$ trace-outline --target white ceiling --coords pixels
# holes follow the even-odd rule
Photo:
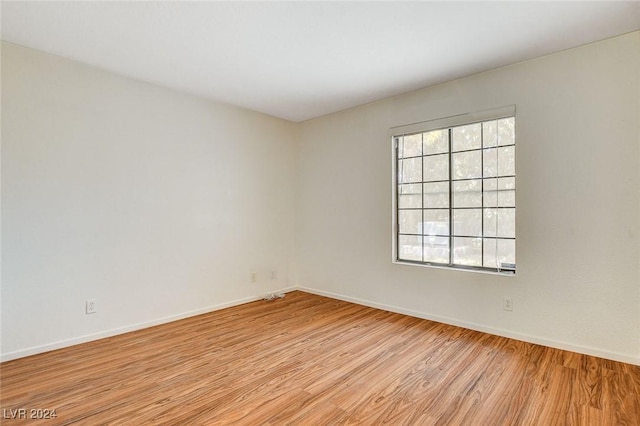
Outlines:
[[[6,2],[2,1],[2,39],[11,42],[59,55],[139,79],[294,121],[301,121],[431,85],[640,29],[640,2],[225,2]]]

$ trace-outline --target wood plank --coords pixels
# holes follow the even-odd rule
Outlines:
[[[308,424],[478,425],[640,425],[640,367],[499,337],[296,291],[281,299],[250,303],[150,328],[0,364],[0,405],[6,418],[17,409],[57,409],[55,420],[2,419],[2,425],[188,424],[291,425]]]

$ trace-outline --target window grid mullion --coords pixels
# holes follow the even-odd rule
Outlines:
[[[481,146],[480,156],[481,164],[481,202],[481,227],[480,231],[481,239],[481,266],[485,267],[484,252],[485,241],[484,236],[484,130],[485,124],[481,122],[481,136],[480,140]],[[496,183],[497,186],[497,180]]]
[[[453,267],[453,235],[454,231],[453,226],[453,179],[452,181],[453,174],[452,170],[453,166],[452,161],[452,135],[453,133],[451,127],[448,130],[448,144],[449,146],[448,157],[449,185],[449,265]]]
[[[421,135],[421,177],[422,183],[420,184],[421,188],[421,216],[422,220],[421,229],[421,256],[422,262],[425,262],[425,243],[424,214],[425,210],[424,201],[424,183],[425,179],[424,172],[424,132]]]
[[[395,146],[396,162],[396,180],[398,184],[396,188],[396,206],[399,206],[400,192],[401,185],[404,184],[399,182],[400,170],[399,142],[400,138],[396,137],[394,142]],[[398,207],[396,215],[396,224],[395,222],[396,230],[396,252],[395,256],[399,261],[400,257],[400,238],[399,213],[400,209]]]

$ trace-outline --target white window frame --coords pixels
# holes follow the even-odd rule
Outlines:
[[[447,129],[455,127],[512,117],[516,118],[516,108],[514,104],[504,107],[447,117],[416,123],[394,127],[389,130],[389,135],[391,140],[392,162],[392,262],[396,264],[419,266],[446,269],[460,270],[503,275],[515,275],[515,266],[503,268],[490,268],[479,266],[468,266],[450,263],[446,264],[433,264],[428,262],[399,259],[398,254],[398,238],[399,234],[398,225],[398,165],[397,138],[418,133],[424,133],[436,130]],[[449,205],[448,209],[452,211],[453,207]]]

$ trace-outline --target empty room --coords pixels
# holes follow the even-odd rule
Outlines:
[[[111,2],[1,1],[1,177],[0,424],[85,425],[341,425],[640,425],[640,2]]]

